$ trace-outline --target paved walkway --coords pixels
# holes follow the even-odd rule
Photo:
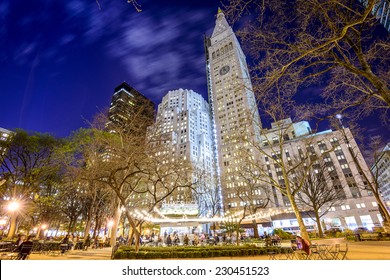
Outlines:
[[[390,260],[390,241],[376,241],[348,242],[341,238],[336,238],[332,239],[325,239],[312,241],[321,244],[332,244],[339,243],[343,244],[348,243],[349,250],[347,256],[348,260]],[[31,254],[29,259],[32,260],[110,260],[112,248],[104,248],[102,249],[90,249],[86,251],[73,250],[64,255],[58,254],[54,255],[40,254]],[[214,258],[212,259],[221,260],[237,259],[244,260],[268,260],[268,256],[256,256],[254,257],[239,257],[234,258],[228,257]]]

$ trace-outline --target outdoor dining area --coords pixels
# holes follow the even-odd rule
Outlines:
[[[42,254],[55,255],[66,254],[73,247],[69,244],[65,244],[59,241],[44,240],[33,240],[32,245],[27,248],[20,248],[24,249],[24,253],[28,257],[31,253]],[[20,249],[18,252],[18,246],[13,242],[0,242],[0,260],[12,260],[20,258]],[[83,241],[80,241],[73,245],[75,250],[81,250],[82,248]]]
[[[272,260],[346,260],[348,251],[348,243],[342,244],[319,244],[313,243],[310,247],[310,252],[308,255],[304,250],[299,250],[294,247],[289,248],[288,250],[283,253],[279,253],[277,250],[269,252],[269,259]]]

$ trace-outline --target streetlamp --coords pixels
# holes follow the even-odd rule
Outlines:
[[[342,121],[343,116],[341,114],[337,114],[336,117],[339,121],[341,128],[345,129],[344,128]]]
[[[9,203],[7,209],[12,212],[14,212],[18,210],[20,206],[19,202],[15,201],[13,201]]]

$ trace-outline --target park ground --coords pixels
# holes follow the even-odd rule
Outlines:
[[[342,238],[334,238],[332,239],[324,239],[311,241],[320,244],[334,244],[338,243],[343,244],[348,243],[349,250],[347,254],[347,260],[390,260],[390,241],[363,241],[359,242],[351,241],[347,241]],[[90,249],[86,251],[73,250],[63,255],[59,254],[53,255],[31,253],[29,260],[111,260],[111,255],[112,249],[108,247],[107,248],[97,249]],[[270,258],[266,255],[262,256],[248,257],[230,257],[210,258],[217,260],[227,260],[231,259],[246,260],[267,260]],[[288,244],[286,243],[281,246],[288,246]]]

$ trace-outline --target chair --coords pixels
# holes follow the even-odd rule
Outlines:
[[[310,259],[314,260],[318,259],[317,260],[321,259],[320,251],[317,245],[318,244],[313,244],[310,246],[310,250],[311,254]]]
[[[340,244],[336,244],[335,243],[334,248],[332,248],[329,252],[330,255],[332,260],[336,260],[338,259],[338,255],[340,252]]]
[[[297,260],[308,260],[310,256],[305,252],[300,250],[296,250],[295,252],[294,250],[294,255]]]
[[[24,260],[28,259],[28,258],[32,251],[33,246],[32,242],[31,244],[22,244],[18,255],[16,259],[20,260]]]
[[[347,256],[348,249],[348,245],[346,242],[345,247],[346,248],[342,250],[340,247],[338,254],[337,255],[337,259],[339,260],[343,260],[347,259],[346,254]]]
[[[60,244],[61,255],[62,254],[66,254],[64,253],[68,252],[69,248],[69,245],[66,243],[64,243]]]
[[[294,250],[291,248],[286,248],[284,252],[279,258],[279,260],[293,260],[294,258]]]

